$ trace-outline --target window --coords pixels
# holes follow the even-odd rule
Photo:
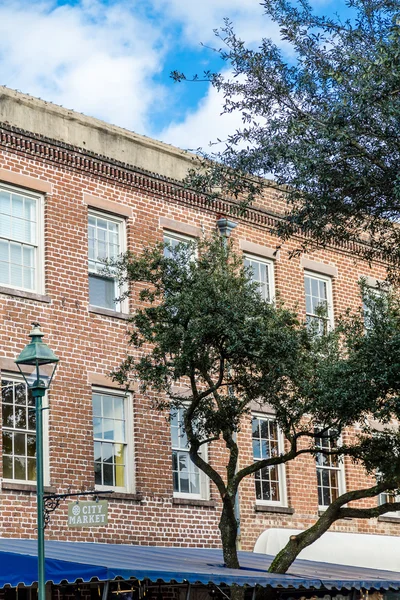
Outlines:
[[[383,493],[381,493],[378,498],[378,504],[380,505],[385,503],[389,503],[392,504],[395,502],[399,502],[400,500],[400,496],[396,494],[387,492]],[[389,512],[385,513],[381,516],[385,517],[386,516],[399,518],[400,520],[400,511],[391,511]]]
[[[316,455],[316,466],[318,490],[318,496],[319,506],[324,508],[328,506],[339,496],[344,492],[344,467],[342,459],[335,456],[331,456],[320,453]],[[339,444],[339,440],[332,436],[331,432],[328,431],[321,434],[321,437],[316,438],[316,446],[321,449],[330,450],[337,448]]]
[[[131,442],[132,438],[131,429],[132,418],[129,400],[129,396],[107,392],[95,391],[92,396],[93,412],[94,458],[95,481],[96,487],[114,488],[123,491],[127,491],[132,487],[129,468],[132,461]]]
[[[207,498],[208,494],[207,483],[207,479],[205,475],[190,459],[187,438],[184,429],[184,408],[174,409],[171,413],[171,434],[172,456],[173,486],[174,495],[177,497],[202,498]],[[206,450],[203,445],[201,451],[204,459],[206,459]]]
[[[305,288],[306,310],[306,322],[309,328],[315,330],[317,334],[322,335],[326,333],[333,325],[332,294],[332,286],[330,277],[308,273],[305,273]]]
[[[121,294],[116,277],[108,273],[104,273],[105,266],[104,261],[117,258],[125,249],[125,231],[123,219],[95,212],[89,212],[88,225],[89,269],[89,301],[91,305],[98,307],[117,311],[121,310],[121,305],[117,299]]]
[[[374,320],[373,317],[375,311],[380,312],[379,309],[382,309],[385,304],[385,299],[387,299],[387,291],[382,288],[375,288],[369,287],[365,289],[362,300],[363,302],[362,304],[364,321],[365,331],[368,331],[372,329]]]
[[[277,456],[283,452],[283,436],[279,429],[275,419],[270,417],[258,416],[253,416],[252,425],[253,457],[255,461]],[[284,465],[275,465],[277,466],[266,467],[255,473],[256,501],[260,503],[286,505],[286,499],[285,476]]]
[[[37,195],[0,185],[0,285],[7,286],[33,292],[42,293],[42,258],[43,254],[42,241],[42,210],[43,198]]]
[[[173,251],[179,244],[183,243],[188,244],[194,240],[182,235],[171,232],[164,232],[163,240],[165,245],[164,252],[164,256],[167,258],[173,258]]]
[[[247,255],[245,255],[244,262],[245,266],[250,268],[252,281],[258,284],[261,297],[267,302],[271,302],[274,297],[273,262],[269,261]]]
[[[35,402],[24,381],[5,376],[1,382],[2,408],[2,430],[3,452],[3,477],[7,480],[14,480],[26,482],[36,482],[36,425]]]

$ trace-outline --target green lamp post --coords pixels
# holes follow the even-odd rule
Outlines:
[[[42,340],[43,334],[38,323],[34,322],[30,335],[32,341],[27,344],[15,361],[35,401],[36,417],[36,462],[37,492],[37,525],[38,547],[38,600],[45,600],[45,560],[44,537],[44,507],[43,452],[43,397],[49,388],[59,360],[49,347]]]

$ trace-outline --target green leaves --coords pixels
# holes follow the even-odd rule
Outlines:
[[[288,219],[279,229],[284,238],[300,230],[322,245],[368,238],[371,245],[360,246],[360,252],[367,258],[383,258],[392,264],[394,276],[400,259],[400,231],[396,224],[400,217],[398,178],[400,163],[400,34],[398,3],[387,0],[356,0],[348,2],[353,12],[350,20],[343,22],[337,17],[316,16],[305,1],[264,0],[262,4],[268,17],[277,24],[288,49],[284,57],[278,46],[268,39],[262,40],[258,49],[248,49],[228,21],[217,34],[223,43],[221,55],[234,73],[233,77],[208,77],[213,85],[223,94],[226,112],[238,111],[242,116],[243,128],[231,134],[222,152],[207,157],[216,161],[202,163],[202,170],[189,176],[187,185],[211,196],[220,194],[251,201],[268,186],[284,185],[288,207]]]
[[[243,257],[235,253],[225,239],[217,236],[190,244],[181,244],[164,255],[164,245],[146,248],[140,256],[128,254],[118,261],[119,277],[130,285],[131,300],[136,307],[130,322],[129,353],[114,377],[121,383],[139,381],[141,391],[151,390],[156,409],[169,412],[173,408],[183,408],[184,427],[191,459],[216,485],[224,504],[220,527],[224,544],[231,544],[236,535],[224,535],[224,527],[233,531],[237,526],[233,508],[238,487],[242,479],[259,469],[293,460],[299,455],[329,452],[315,446],[315,426],[341,434],[346,427],[356,427],[358,435],[334,451],[340,456],[349,456],[372,474],[378,469],[381,485],[376,493],[400,487],[400,436],[392,421],[400,419],[400,306],[398,298],[388,289],[381,294],[363,287],[364,311],[346,314],[336,329],[321,337],[300,322],[295,314],[279,304],[270,304],[261,299],[258,285],[251,282],[251,272],[243,266]],[[272,411],[287,440],[288,449],[281,454],[239,465],[240,445],[237,441],[243,424],[255,407],[259,410],[266,406]],[[212,462],[206,462],[199,449],[205,443],[225,445],[226,464],[220,473]],[[337,510],[332,512],[331,521],[339,517]],[[235,552],[234,544],[225,551]],[[330,525],[325,518],[325,529]]]

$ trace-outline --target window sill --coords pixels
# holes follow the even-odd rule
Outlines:
[[[279,506],[270,505],[258,504],[256,503],[254,507],[255,512],[277,513],[280,514],[294,514],[295,510],[291,507]]]
[[[202,499],[173,497],[173,505],[194,506],[202,507],[215,508],[216,504],[217,503],[213,500],[206,500]]]
[[[26,299],[30,299],[35,301],[47,303],[51,303],[51,299],[50,296],[45,295],[16,289],[3,286],[0,286],[0,294],[2,294]]]
[[[116,491],[111,494],[108,494],[103,496],[100,494],[99,498],[103,499],[110,500],[117,500],[130,501],[140,503],[143,499],[141,495],[139,494],[124,492],[123,492]],[[93,496],[96,497],[96,492],[97,491],[93,492]]]
[[[129,314],[120,312],[91,305],[89,305],[89,313],[92,313],[100,315],[105,316],[116,318],[124,320],[128,320],[131,316]]]
[[[378,517],[378,522],[382,522],[395,523],[400,524],[400,513],[399,516],[394,516],[396,515],[390,516],[383,516],[383,515]]]
[[[37,488],[35,484],[27,484],[16,482],[3,481],[1,485],[2,490],[22,492],[26,492],[28,493],[32,492],[36,493]],[[56,493],[56,488],[49,486],[44,486],[44,493],[52,494]]]
[[[318,516],[322,516],[325,513],[328,508],[328,506],[323,508],[321,507],[318,508]],[[354,519],[351,517],[345,517],[341,520],[351,521]],[[347,506],[346,504],[345,506]]]

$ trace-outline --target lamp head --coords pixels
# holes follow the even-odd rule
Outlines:
[[[34,321],[32,330],[29,335],[32,339],[25,347],[15,361],[19,369],[29,388],[44,391],[49,388],[57,366],[59,359],[47,345],[42,341],[43,333],[40,328],[40,324]]]

